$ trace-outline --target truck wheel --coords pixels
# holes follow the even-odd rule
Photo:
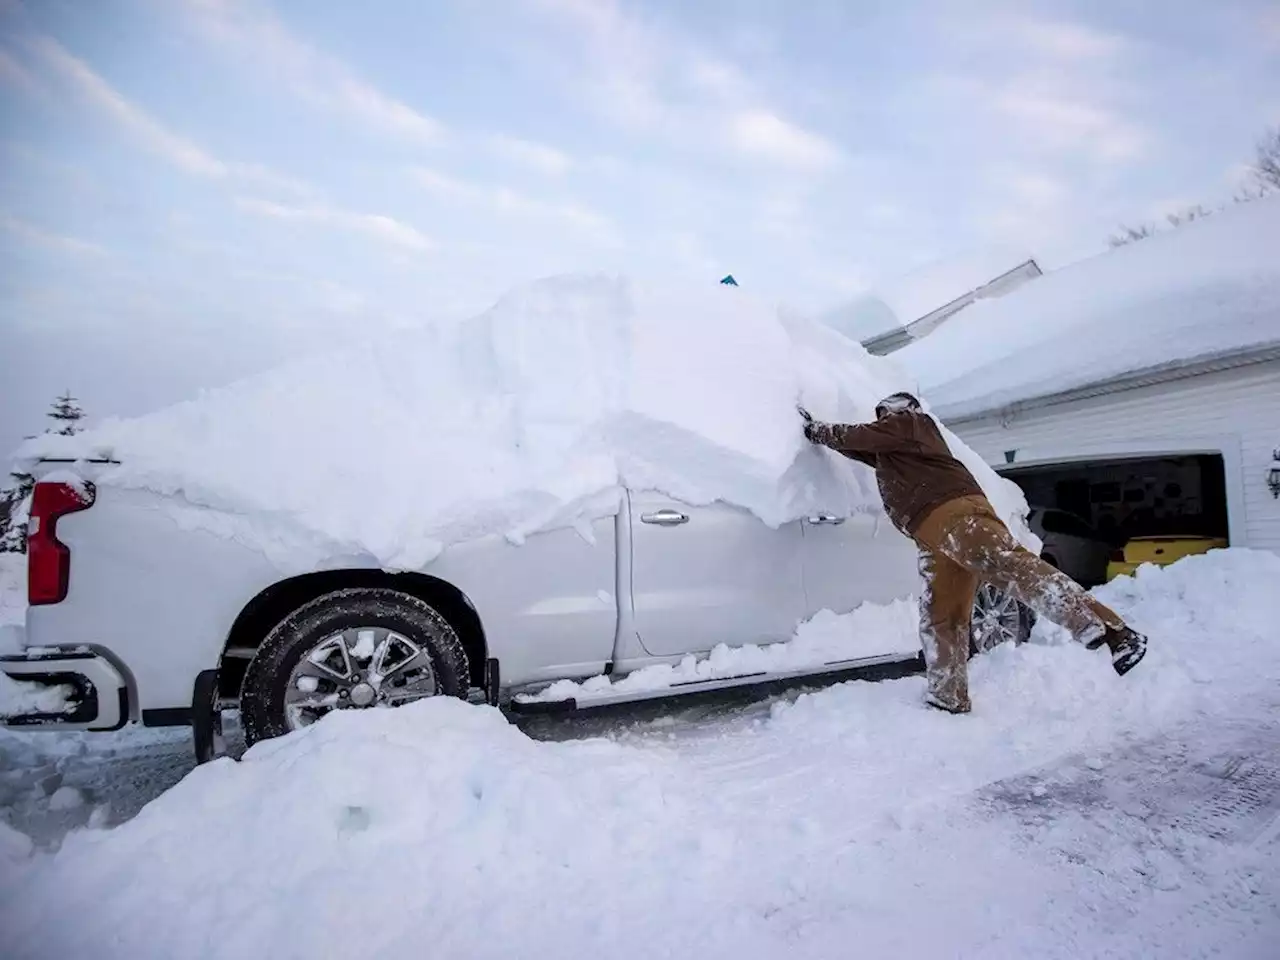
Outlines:
[[[269,633],[246,670],[241,697],[241,713],[246,739],[250,744],[308,726],[332,710],[395,706],[434,695],[466,696],[469,673],[466,653],[456,632],[438,612],[420,598],[389,588],[354,588],[330,592],[300,607]]]
[[[1033,623],[1032,613],[1010,596],[988,582],[979,585],[975,599],[970,629],[970,656],[979,655],[1005,642],[1022,643],[1029,639]]]

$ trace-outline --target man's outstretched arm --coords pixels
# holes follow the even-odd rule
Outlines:
[[[811,441],[850,456],[871,456],[903,448],[905,438],[897,431],[882,421],[868,424],[834,424],[817,421],[807,421],[804,434]]]

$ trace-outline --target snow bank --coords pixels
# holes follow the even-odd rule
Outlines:
[[[516,698],[524,702],[544,702],[574,698],[582,705],[603,695],[664,690],[680,683],[718,679],[763,671],[772,673],[819,669],[829,664],[896,653],[911,655],[919,652],[918,607],[914,601],[897,600],[888,605],[864,604],[850,614],[838,615],[826,609],[799,626],[792,641],[766,645],[716,646],[704,657],[687,656],[675,664],[660,664],[634,671],[618,679],[600,675],[582,681],[560,680],[533,694],[521,694]]]
[[[7,861],[17,861],[25,859],[32,853],[33,844],[30,838],[0,820],[0,862]]]
[[[909,384],[899,369],[813,321],[781,313],[740,290],[722,287],[664,288],[609,276],[550,278],[515,290],[485,313],[456,327],[425,329],[294,363],[142,418],[112,421],[75,437],[42,436],[24,445],[20,456],[114,457],[123,462],[101,474],[100,481],[172,495],[200,506],[295,527],[301,538],[327,537],[336,556],[366,552],[389,567],[420,567],[448,544],[492,532],[518,538],[539,529],[613,511],[619,486],[655,490],[696,505],[721,500],[747,508],[773,526],[815,510],[879,510],[871,471],[805,444],[794,405],[801,400],[820,418],[871,420],[876,400]],[[980,478],[1011,525],[1023,508],[1021,493],[973,459]]]
[[[1046,853],[1029,844],[1021,826],[946,804],[986,785],[1076,754],[1099,768],[1107,751],[1216,709],[1237,719],[1265,706],[1280,662],[1274,624],[1280,620],[1280,557],[1227,550],[1108,586],[1105,595],[1153,635],[1147,661],[1126,678],[1116,678],[1104,654],[1066,643],[1001,648],[973,662],[974,715],[955,719],[922,706],[923,679],[843,684],[715,728],[711,736],[679,736],[673,724],[566,742],[532,741],[491,708],[436,698],[395,710],[337,713],[294,735],[257,745],[238,763],[226,759],[201,767],[123,826],[71,834],[56,855],[39,854],[0,873],[0,917],[9,947],[19,956],[302,957],[341,955],[470,957],[555,956],[837,956],[855,934],[870,956],[1099,956],[1085,931],[1119,922],[1145,881],[1133,872],[1117,881],[1098,872],[1082,835],[1058,833]],[[981,904],[953,895],[963,884],[1001,891]],[[1064,854],[1084,847],[1079,875]],[[931,905],[929,923],[919,924],[921,896]]]
[[[1253,201],[1050,273],[999,299],[976,302],[930,335],[892,355],[912,373],[941,416],[952,419],[996,409],[1007,404],[1072,389],[1128,373],[1280,341],[1280,258],[1280,195]]]

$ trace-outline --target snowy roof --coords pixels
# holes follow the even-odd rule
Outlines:
[[[914,376],[936,414],[954,420],[1103,383],[1142,372],[1180,369],[1206,360],[1280,344],[1280,199],[1280,195],[1243,204],[1051,273],[1001,299],[978,302],[932,334],[896,353],[894,358]]]
[[[1032,258],[1030,254],[1021,250],[1003,246],[986,248],[965,255],[932,262],[901,276],[878,283],[873,290],[833,309],[823,316],[823,321],[850,338],[863,342],[897,329],[901,329],[1014,269]]]

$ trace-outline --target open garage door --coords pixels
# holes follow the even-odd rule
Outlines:
[[[1077,542],[1091,537],[1108,545],[1113,558],[1117,549],[1152,538],[1180,538],[1209,541],[1220,547],[1228,540],[1228,514],[1223,457],[1215,453],[1141,458],[1120,458],[1001,469],[1001,474],[1021,486],[1033,511],[1033,526],[1046,544],[1046,554],[1056,548],[1053,558],[1068,573],[1086,585],[1106,580],[1105,564],[1100,567],[1096,550],[1091,553]]]

